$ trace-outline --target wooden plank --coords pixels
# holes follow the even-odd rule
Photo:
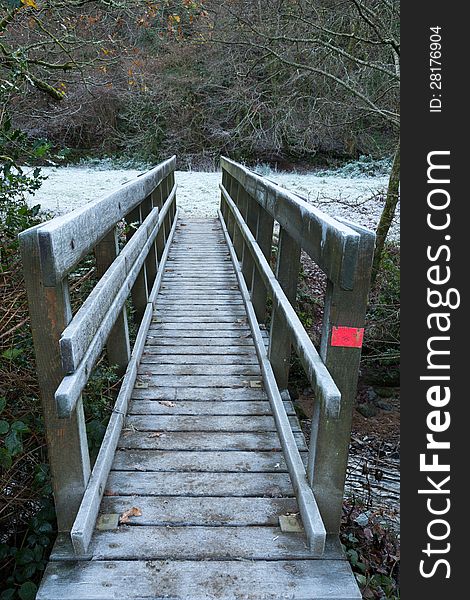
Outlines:
[[[221,388],[246,388],[253,387],[254,382],[261,382],[261,376],[242,375],[238,376],[206,376],[198,375],[194,376],[186,375],[159,375],[155,376],[143,374],[139,376],[140,381],[150,386],[165,387],[199,387],[208,388],[212,387]]]
[[[195,346],[175,344],[177,345],[164,347],[152,345],[146,345],[145,352],[146,355],[156,355],[160,356],[163,363],[163,358],[171,362],[173,356],[179,356],[186,357],[189,361],[193,359],[203,361],[207,360],[212,361],[214,355],[218,357],[217,360],[222,359],[229,361],[234,361],[238,364],[245,364],[245,361],[250,362],[256,356],[254,346],[210,346],[203,344]],[[177,362],[177,357],[174,361]]]
[[[219,362],[214,360],[212,364],[197,365],[191,364],[160,364],[157,356],[148,355],[142,358],[139,370],[139,374],[164,375],[260,375],[260,369],[257,364],[247,365],[216,364]]]
[[[218,402],[235,401],[246,401],[267,399],[266,393],[260,388],[206,388],[208,389],[193,387],[192,388],[184,387],[179,388],[173,387],[149,387],[144,389],[134,389],[132,398],[139,399],[168,400],[214,401]]]
[[[271,600],[284,598],[292,600],[360,600],[361,596],[348,563],[344,560],[254,561],[180,561],[176,564],[168,561],[146,561],[142,559],[135,561],[71,563],[63,562],[53,562],[48,565],[42,585],[37,596],[37,600],[71,600],[70,592],[73,586],[75,600],[140,600],[147,598],[154,600],[207,600],[245,598],[252,600]]]
[[[287,472],[285,461],[282,453],[266,451],[243,451],[221,452],[206,451],[202,452],[188,451],[132,450],[121,450],[116,453],[112,467],[114,471],[163,472],[167,471],[188,472],[246,472],[255,473],[260,472],[283,473]],[[302,453],[306,461],[307,453]]]
[[[239,472],[226,473],[208,472],[142,472],[110,471],[104,495],[111,496],[132,495],[138,491],[139,495],[152,496],[180,496],[191,497],[196,496],[250,497],[254,496],[275,497],[290,497],[294,496],[289,476],[285,473],[261,473]]]
[[[129,409],[129,414],[134,415],[168,415],[168,414],[181,415],[271,415],[271,410],[269,402],[261,401],[240,401],[236,402],[232,401],[221,402],[193,401],[169,401],[147,400],[134,400]],[[285,409],[289,415],[294,416],[295,412],[293,405],[289,402],[284,402]]]
[[[141,526],[164,526],[168,525],[187,526],[208,526],[215,527],[224,526],[241,527],[263,525],[278,526],[279,515],[298,512],[296,501],[292,498],[274,498],[194,497],[168,496],[164,497],[140,495],[137,499],[133,496],[105,497],[102,503],[101,509],[104,514],[121,514],[136,504],[142,513],[141,517],[130,517],[128,523]]]
[[[307,547],[304,535],[299,533],[283,533],[276,527],[161,527],[144,527],[122,526],[115,530],[95,531],[89,549],[93,556],[93,560],[139,560],[143,555],[148,560],[194,559],[203,561],[224,558],[228,559],[235,556],[239,559],[258,560],[303,559],[315,556]]]
[[[178,332],[188,332],[196,331],[199,333],[206,332],[210,332],[210,336],[215,334],[213,332],[227,332],[235,332],[239,334],[250,331],[245,318],[242,317],[236,320],[218,322],[217,320],[210,322],[200,322],[198,321],[190,323],[172,322],[168,323],[160,322],[156,323],[152,322],[150,328],[150,333],[152,334],[158,332],[174,335]]]
[[[176,346],[181,349],[185,346],[196,346],[200,344],[222,347],[233,346],[245,346],[253,347],[251,338],[247,337],[232,336],[208,337],[200,335],[189,337],[183,337],[172,335],[172,337],[154,334],[149,336],[147,340],[147,345],[150,346],[154,345],[163,346]]]
[[[327,275],[330,280],[338,282],[345,289],[352,289],[358,256],[359,235],[347,225],[338,221],[316,208],[300,197],[250,171],[246,168],[222,156],[221,162],[222,168],[228,172],[300,245]]]
[[[153,352],[149,348],[143,354],[141,364],[145,362],[154,362],[160,365],[216,365],[227,366],[231,365],[235,366],[258,365],[256,354],[254,352],[247,354],[238,354],[228,353],[213,355],[199,354],[195,355],[189,354],[157,354]]]
[[[279,451],[282,449],[277,432],[247,432],[243,433],[235,432],[214,432],[203,435],[197,432],[162,432],[160,436],[156,438],[153,434],[144,435],[140,432],[129,431],[122,435],[119,442],[119,448],[130,449],[153,449],[186,451],[190,450],[199,451],[213,450],[223,452],[235,450],[261,450]],[[297,445],[301,451],[308,450],[302,433],[294,433]]]
[[[41,262],[45,286],[53,286],[72,270],[79,261],[90,252],[103,236],[127,214],[142,202],[159,184],[167,174],[175,168],[175,157],[172,157],[147,173],[124,185],[119,189],[104,198],[90,202],[79,208],[46,223],[38,229]]]
[[[268,358],[263,339],[257,323],[256,316],[243,275],[223,220],[222,214],[218,212],[225,235],[244,300],[248,318],[253,332],[253,337],[261,368],[266,391],[271,405],[277,430],[288,468],[289,473],[298,503],[300,513],[308,541],[308,545],[311,551],[320,555],[325,551],[326,533],[315,498],[307,480],[306,471],[297,447],[294,431],[293,421],[298,425],[298,420],[287,417],[271,364]]]
[[[272,416],[229,416],[195,415],[191,416],[177,415],[132,415],[127,417],[126,424],[126,428],[136,431],[145,432],[163,431],[167,432],[184,431],[214,432],[217,431],[221,432],[228,431],[243,432],[258,431],[263,432],[276,431],[276,426]],[[293,430],[300,431],[296,417],[290,417],[290,423]]]

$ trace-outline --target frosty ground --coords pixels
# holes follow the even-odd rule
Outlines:
[[[285,188],[299,194],[313,205],[334,217],[343,217],[375,230],[383,207],[387,178],[383,176],[343,176],[340,172],[314,173],[303,174],[279,172],[270,172],[268,178]],[[31,205],[40,204],[42,209],[58,214],[62,214],[108,194],[144,172],[133,169],[105,169],[93,167],[79,166],[74,167],[43,168],[42,171],[47,177],[39,191],[29,201]],[[220,198],[218,185],[222,174],[214,172],[176,171],[176,180],[178,184],[177,201],[184,214],[199,217],[215,217]],[[391,231],[393,238],[398,239],[398,216]]]

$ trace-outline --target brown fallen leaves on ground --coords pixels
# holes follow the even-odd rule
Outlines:
[[[132,517],[138,517],[142,516],[142,512],[139,508],[135,507],[133,507],[122,513],[119,519],[119,524],[124,524],[129,522],[129,518]]]

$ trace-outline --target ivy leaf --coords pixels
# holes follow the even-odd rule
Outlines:
[[[7,421],[3,420],[1,420],[0,423],[0,435],[2,435],[6,434],[9,430],[9,424]]]
[[[29,581],[24,583],[23,584],[19,590],[19,595],[21,599],[22,600],[34,600],[36,596],[37,588],[37,587],[33,582]]]
[[[7,401],[5,397],[0,397],[0,413],[5,409]]]

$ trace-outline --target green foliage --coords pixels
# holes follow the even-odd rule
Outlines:
[[[369,600],[383,599],[392,600],[399,600],[399,541],[395,532],[382,522],[379,514],[369,514],[367,526],[361,526],[355,521],[355,517],[360,513],[363,507],[357,506],[354,502],[350,504],[348,500],[344,506],[344,516],[340,536],[343,549],[354,573],[364,599]]]

